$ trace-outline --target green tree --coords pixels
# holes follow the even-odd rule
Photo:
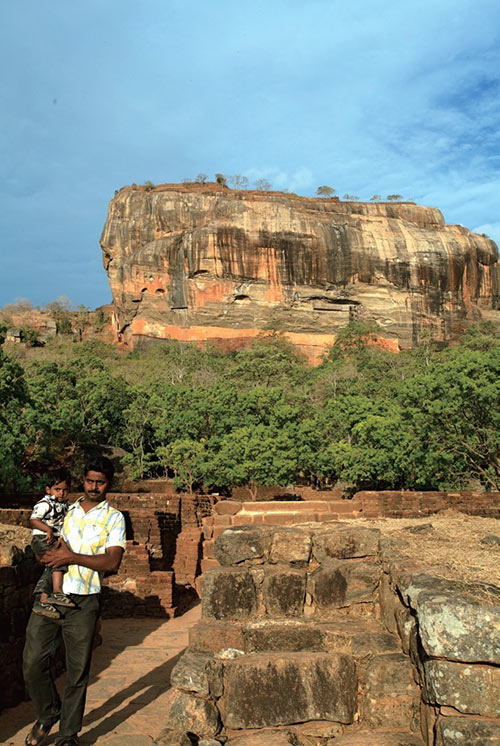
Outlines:
[[[227,186],[227,179],[224,175],[220,173],[216,173],[215,176],[216,183],[222,186]]]
[[[248,488],[252,500],[256,500],[258,485],[280,485],[285,486],[295,481],[297,474],[297,460],[293,442],[285,431],[279,431],[260,425],[255,427],[243,427],[233,430],[230,435],[223,437],[217,444],[217,448],[213,449],[207,460],[205,475],[208,484],[219,486],[243,486]]]
[[[386,199],[389,201],[399,201],[403,199],[403,196],[399,194],[390,194],[389,196],[388,194]]]
[[[322,197],[327,198],[331,197],[336,193],[335,189],[331,187],[326,185],[323,185],[318,187],[316,191],[316,195]]]
[[[205,472],[206,454],[204,441],[196,441],[184,438],[173,442],[165,446],[160,446],[157,450],[157,454],[164,468],[173,471],[175,476],[174,481],[175,486],[186,488],[191,495],[193,491],[193,485],[202,480]]]

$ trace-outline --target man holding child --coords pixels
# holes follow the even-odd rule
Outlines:
[[[94,633],[100,609],[99,597],[102,573],[118,571],[125,546],[125,522],[122,514],[107,503],[106,496],[111,486],[114,470],[112,462],[105,458],[97,458],[86,465],[84,475],[84,495],[69,507],[57,544],[42,555],[41,560],[47,567],[43,577],[51,583],[51,572],[47,569],[65,567],[62,583],[62,594],[70,599],[74,606],[59,605],[56,618],[33,612],[28,623],[24,656],[24,673],[26,685],[34,706],[37,719],[25,741],[26,746],[37,746],[44,742],[53,725],[59,720],[59,731],[55,746],[78,746],[78,733],[81,729],[88,683]],[[62,702],[51,675],[51,665],[61,637],[65,643],[67,671]]]

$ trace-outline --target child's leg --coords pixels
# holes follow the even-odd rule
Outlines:
[[[53,592],[62,593],[62,587],[63,577],[64,573],[58,570],[54,570],[52,573],[52,580]]]

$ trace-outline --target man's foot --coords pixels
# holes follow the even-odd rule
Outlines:
[[[69,596],[61,592],[53,592],[47,599],[47,603],[56,606],[60,606],[66,608],[77,608],[76,604],[72,600]]]
[[[56,607],[51,604],[39,602],[38,601],[34,603],[32,611],[37,614],[48,618],[55,619],[60,619],[60,614]]]
[[[53,723],[49,725],[46,725],[37,720],[32,727],[30,731],[27,735],[25,741],[25,746],[40,746],[44,742],[51,730]]]

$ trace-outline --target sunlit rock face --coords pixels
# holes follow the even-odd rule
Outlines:
[[[418,342],[425,330],[441,341],[455,338],[470,321],[498,319],[500,273],[496,243],[459,225],[445,225],[441,211],[408,203],[359,203],[298,197],[285,193],[233,191],[215,184],[195,185],[163,185],[154,188],[126,187],[112,198],[101,240],[104,264],[113,294],[115,330],[119,341],[132,346],[143,338],[218,341],[228,347],[236,346],[267,329],[280,329],[313,359],[335,339],[336,332],[351,319],[377,321],[389,346],[409,346]]]

